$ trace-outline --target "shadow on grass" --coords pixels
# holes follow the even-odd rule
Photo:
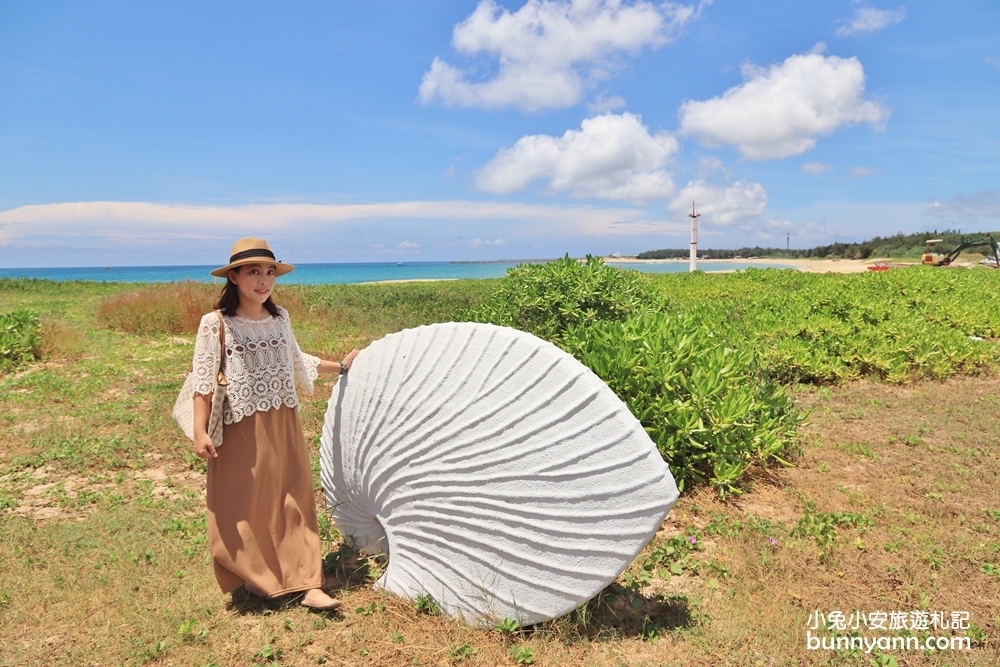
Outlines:
[[[323,568],[325,580],[324,589],[332,596],[337,597],[337,591],[346,591],[362,587],[369,584],[372,577],[376,578],[381,575],[379,568],[384,565],[381,559],[359,555],[342,543],[338,550],[328,553],[323,560]],[[265,615],[299,606],[304,595],[304,591],[271,599],[261,598],[241,588],[233,591],[227,609],[243,615]],[[318,612],[335,615],[339,615],[339,611]]]
[[[655,641],[664,635],[692,631],[709,619],[697,610],[699,602],[682,595],[663,595],[647,597],[632,589],[613,582],[594,598],[576,610],[560,618],[519,630],[526,635],[548,633],[570,638],[597,641],[608,641],[628,638]],[[361,556],[342,543],[338,550],[328,553],[323,562],[327,590],[333,595],[338,591],[347,591],[368,586],[381,575],[386,563],[384,557]],[[260,598],[242,589],[234,590],[227,608],[243,615],[269,615],[301,604],[302,592],[273,599]],[[326,613],[339,615],[339,611]]]
[[[269,615],[292,608],[298,607],[304,595],[304,592],[295,593],[271,599],[261,598],[241,588],[233,591],[229,601],[226,606],[227,610],[234,612],[240,615]]]
[[[268,616],[280,612],[300,607],[305,591],[293,593],[275,598],[261,598],[241,588],[233,591],[230,599],[226,606],[226,609],[242,616]],[[311,609],[312,612],[330,618],[342,619],[343,606],[336,609],[325,611]],[[337,597],[332,591],[331,596]]]
[[[552,632],[592,641],[605,641],[629,638],[645,639],[655,641],[664,635],[693,630],[707,621],[707,617],[697,611],[698,602],[689,600],[686,596],[664,594],[649,598],[629,588],[613,583],[592,600],[564,617],[525,630],[529,632]]]
[[[330,551],[323,560],[323,569],[327,584],[326,588],[336,590],[351,590],[365,586],[381,577],[387,564],[387,556],[362,556],[345,544],[341,543],[337,551]]]

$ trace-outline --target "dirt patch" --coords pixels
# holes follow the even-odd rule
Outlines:
[[[0,379],[13,383],[27,376],[42,370],[50,370],[62,368],[66,366],[66,362],[52,361],[47,361],[34,364],[23,370],[12,374],[6,377],[0,374]],[[23,389],[8,389],[12,393],[27,393]]]
[[[20,473],[10,473],[0,477],[0,490],[6,489],[20,497],[16,505],[7,508],[4,513],[40,520],[61,520],[78,519],[101,510],[103,503],[113,498],[120,503],[124,499],[144,496],[151,500],[181,501],[189,493],[202,494],[205,487],[205,479],[202,473],[177,466],[169,467],[163,464],[164,455],[152,453],[144,455],[150,467],[124,473],[90,476],[67,474],[55,464],[48,464]]]
[[[1000,446],[1000,380],[993,378],[962,379],[897,387],[862,382],[840,388],[834,392],[813,389],[799,395],[800,404],[811,410],[811,424],[805,428],[807,442],[797,467],[786,472],[788,483],[816,502],[841,510],[857,504],[874,504],[898,511],[909,509],[936,514],[960,514],[1000,503],[996,487]]]
[[[758,480],[753,484],[752,492],[733,500],[733,506],[739,510],[745,515],[756,517],[788,526],[793,526],[801,514],[800,504],[794,496],[788,493],[786,488],[777,484],[770,479],[766,481]]]

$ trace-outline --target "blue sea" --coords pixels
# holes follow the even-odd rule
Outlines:
[[[499,278],[521,262],[405,262],[391,263],[297,264],[295,271],[278,279],[283,283],[318,284],[357,283],[406,280]],[[144,267],[21,268],[0,268],[0,277],[45,279],[57,281],[83,280],[107,282],[172,282],[188,280],[210,282],[220,280],[208,274],[215,266],[150,266]],[[688,271],[688,262],[647,263],[643,262],[616,262],[612,261],[605,262],[610,266],[652,273],[668,273]],[[705,271],[739,270],[749,268],[793,268],[779,263],[749,262],[726,262],[706,260],[698,262],[698,269]]]

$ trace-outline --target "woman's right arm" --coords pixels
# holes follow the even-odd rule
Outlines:
[[[210,417],[213,396],[195,393],[194,398],[194,446],[197,456],[204,458],[214,458],[218,456],[211,437],[207,431],[208,422]]]
[[[193,428],[195,453],[201,458],[215,458],[217,454],[207,431],[208,424],[211,412],[212,394],[215,388],[215,380],[218,372],[221,355],[220,350],[219,325],[218,317],[214,312],[205,315],[201,320],[195,342],[193,369],[195,376],[195,392],[193,396],[193,404],[194,421]]]

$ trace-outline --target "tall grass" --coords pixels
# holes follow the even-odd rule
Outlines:
[[[135,334],[169,333],[174,334],[195,332],[203,314],[210,311],[218,298],[218,288],[212,285],[192,282],[180,282],[144,286],[132,291],[103,298],[98,307],[98,317],[107,327],[123,332]]]
[[[54,359],[72,359],[79,358],[84,352],[86,345],[86,337],[83,331],[64,318],[43,316],[39,332],[40,339],[35,348],[37,357],[45,360]]]
[[[298,332],[300,327],[307,329],[307,336],[329,343],[327,339],[348,337],[358,341],[369,341],[400,329],[453,319],[457,311],[477,305],[493,288],[495,280],[464,280],[421,283],[391,284],[277,285],[273,300],[288,310]],[[220,293],[219,286],[192,282],[146,285],[130,291],[102,298],[98,310],[98,318],[107,327],[121,332],[137,334],[181,334],[194,332],[202,316],[211,310]]]
[[[302,315],[328,317],[333,324],[360,333],[372,332],[381,335],[405,328],[453,320],[459,310],[475,306],[495,290],[497,280],[451,280],[429,282],[317,285],[291,285],[282,288],[281,303],[297,294],[301,299],[305,313],[298,315],[289,308],[293,318],[302,319]]]
[[[85,281],[78,280],[62,281],[28,278],[0,278],[0,292],[4,298],[3,311],[28,310],[39,314],[43,319],[48,316],[69,319],[76,324],[93,322],[96,318],[97,304],[101,298],[128,291],[135,291],[136,285],[132,283]]]

